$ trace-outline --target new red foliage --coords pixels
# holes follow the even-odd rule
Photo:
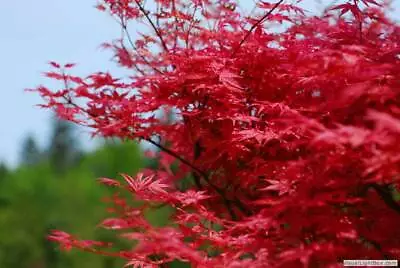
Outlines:
[[[93,128],[98,135],[146,141],[161,149],[160,171],[146,170],[135,177],[123,174],[124,183],[105,178],[99,180],[105,185],[115,187],[145,201],[139,208],[130,206],[118,195],[114,195],[115,215],[101,223],[105,228],[123,230],[123,238],[138,241],[133,248],[114,253],[99,250],[99,242],[82,242],[64,232],[56,232],[50,236],[65,248],[76,247],[98,253],[125,258],[132,267],[163,267],[175,259],[188,262],[194,267],[338,267],[342,259],[395,259],[400,257],[400,205],[394,194],[400,178],[400,27],[385,15],[386,5],[371,0],[343,2],[329,8],[320,16],[307,16],[302,9],[288,1],[273,3],[260,1],[249,17],[232,1],[193,0],[154,0],[148,8],[141,0],[105,0],[96,7],[119,20],[124,33],[123,39],[103,46],[115,52],[115,57],[120,66],[133,70],[130,79],[118,79],[107,73],[97,72],[85,78],[68,75],[74,64],[60,65],[51,61],[54,70],[44,75],[65,82],[59,90],[53,91],[40,86],[36,89],[47,101],[46,107],[55,108],[61,117]],[[146,221],[145,212],[155,204],[170,205],[175,209],[169,226],[155,228]],[[134,39],[129,35],[128,24],[133,21],[145,22],[151,28]],[[153,115],[160,110],[174,111],[176,119],[171,121]],[[273,23],[283,23],[284,30],[274,32]],[[195,182],[182,188],[182,182],[191,179]]]

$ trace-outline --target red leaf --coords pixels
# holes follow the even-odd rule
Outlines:
[[[219,78],[222,83],[223,84],[229,88],[235,91],[237,91],[237,89],[242,89],[241,85],[235,80],[242,77],[236,74],[231,72],[228,70],[224,69],[219,75]]]
[[[96,5],[96,9],[100,10],[101,11],[105,11],[106,9],[107,8],[103,5],[101,4],[97,4],[99,5]]]
[[[60,69],[61,67],[59,64],[53,61],[50,61],[49,64],[55,68]]]
[[[117,218],[108,218],[110,219],[106,219],[100,224],[103,228],[110,229],[118,230],[121,229],[126,229],[131,227],[131,226],[126,220]]]
[[[103,184],[107,186],[112,186],[119,187],[121,185],[120,182],[117,181],[112,179],[106,178],[99,178],[98,181]]]
[[[67,63],[69,64],[65,64],[64,67],[65,68],[69,69],[67,68],[72,68],[77,65],[74,63]]]
[[[44,74],[46,77],[58,80],[64,80],[65,76],[61,74],[53,72],[45,72]]]
[[[382,6],[382,5],[374,0],[361,0],[365,5],[369,6],[369,4],[372,4],[378,6]]]
[[[400,120],[394,117],[387,113],[380,112],[372,110],[369,110],[367,115],[367,119],[373,120],[376,124],[376,127],[378,131],[387,130],[391,131],[395,133],[400,133]]]

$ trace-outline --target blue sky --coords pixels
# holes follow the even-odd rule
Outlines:
[[[118,25],[109,17],[93,8],[95,1],[71,0],[66,1],[58,0],[41,0],[39,1],[2,1],[0,12],[0,78],[1,82],[0,95],[0,160],[14,166],[17,161],[21,142],[28,133],[32,133],[37,139],[41,146],[45,146],[48,135],[50,112],[33,106],[42,101],[36,94],[23,92],[25,88],[31,88],[37,85],[47,83],[47,80],[42,77],[41,73],[48,70],[47,61],[52,60],[63,62],[79,62],[76,72],[86,74],[93,71],[104,70],[116,71],[114,64],[109,61],[111,55],[98,47],[101,43],[116,38],[120,33]],[[82,130],[78,133],[86,145],[89,141],[87,131]]]
[[[30,133],[35,136],[41,146],[45,146],[48,138],[50,112],[34,106],[42,101],[36,94],[23,92],[25,88],[31,88],[48,82],[42,77],[41,73],[48,70],[47,61],[52,60],[63,63],[70,62],[78,62],[79,64],[76,69],[77,74],[85,75],[91,72],[100,70],[113,72],[118,74],[118,68],[109,60],[112,55],[99,49],[99,45],[103,42],[118,38],[120,31],[119,27],[112,19],[93,8],[96,0],[41,0],[37,1],[28,0],[24,1],[2,1],[0,12],[0,122],[0,162],[3,161],[14,167],[17,162],[22,140]],[[87,130],[79,130],[79,136],[85,146],[90,147],[90,140]],[[400,0],[394,0],[396,10],[400,11]],[[245,0],[246,4],[253,4],[252,0]],[[315,0],[307,0],[304,2],[315,3]]]

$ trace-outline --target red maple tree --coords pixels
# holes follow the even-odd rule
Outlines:
[[[61,231],[55,231],[49,236],[67,249],[73,247],[92,252],[123,258],[133,267],[165,267],[175,259],[190,263],[194,267],[338,267],[343,259],[395,259],[400,257],[400,205],[394,193],[399,185],[400,153],[400,36],[400,27],[386,16],[388,5],[370,0],[354,0],[330,6],[319,16],[308,15],[295,3],[258,1],[251,15],[247,15],[231,0],[156,0],[148,2],[139,0],[104,0],[96,8],[110,14],[120,23],[123,33],[120,39],[103,45],[112,50],[119,65],[133,71],[131,77],[118,79],[109,73],[97,72],[86,77],[71,75],[73,64],[61,65],[51,62],[54,69],[46,74],[49,78],[62,81],[62,88],[55,90],[41,86],[35,89],[46,101],[45,107],[55,109],[60,117],[94,129],[94,135],[146,141],[159,148],[159,170],[146,170],[134,177],[122,173],[123,181],[107,178],[99,179],[104,184],[117,189],[113,199],[113,217],[102,221],[103,228],[118,230],[124,239],[132,240],[132,249],[107,250],[108,243],[82,240]],[[174,210],[170,224],[162,227],[151,226],[144,213],[159,204],[171,206]],[[151,30],[143,30],[133,38],[129,32],[131,22],[144,23]],[[132,206],[118,192],[129,192],[134,199],[144,201],[142,206]],[[155,115],[161,109],[175,116],[171,122]]]

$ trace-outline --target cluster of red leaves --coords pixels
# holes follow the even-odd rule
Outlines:
[[[101,179],[102,183],[131,193],[134,198],[146,201],[142,207],[133,207],[117,194],[114,198],[114,217],[101,223],[104,228],[122,230],[123,238],[135,241],[133,248],[115,253],[134,267],[162,267],[175,259],[188,262],[194,267],[336,267],[344,259],[379,259],[400,257],[400,206],[393,193],[399,185],[400,157],[400,53],[400,27],[385,16],[385,8],[372,0],[356,0],[331,7],[320,17],[306,16],[299,6],[282,1],[275,3],[260,1],[251,16],[246,16],[233,1],[191,0],[153,0],[148,8],[141,0],[104,0],[97,8],[110,14],[120,22],[123,32],[122,39],[103,46],[114,51],[116,61],[123,67],[133,70],[132,77],[123,80],[114,78],[111,74],[99,72],[83,78],[67,74],[72,65],[62,66],[52,63],[56,70],[45,74],[50,78],[62,81],[63,87],[56,91],[41,87],[35,89],[48,101],[44,107],[55,108],[61,117],[96,129],[94,134],[146,141],[160,148],[160,170],[146,170],[135,177],[124,175],[125,183],[110,179]],[[175,208],[168,227],[154,227],[146,220],[145,212],[155,204],[165,204]],[[97,242],[84,243],[60,231],[50,237],[66,247],[75,247],[103,254],[108,253],[95,249]],[[131,20],[149,25],[149,31],[138,33],[136,40],[130,36],[128,29]],[[173,111],[177,117],[172,123],[154,115],[161,109]],[[192,177],[194,183],[184,189],[179,185]],[[284,30],[278,32],[273,30],[275,24],[283,25]]]

